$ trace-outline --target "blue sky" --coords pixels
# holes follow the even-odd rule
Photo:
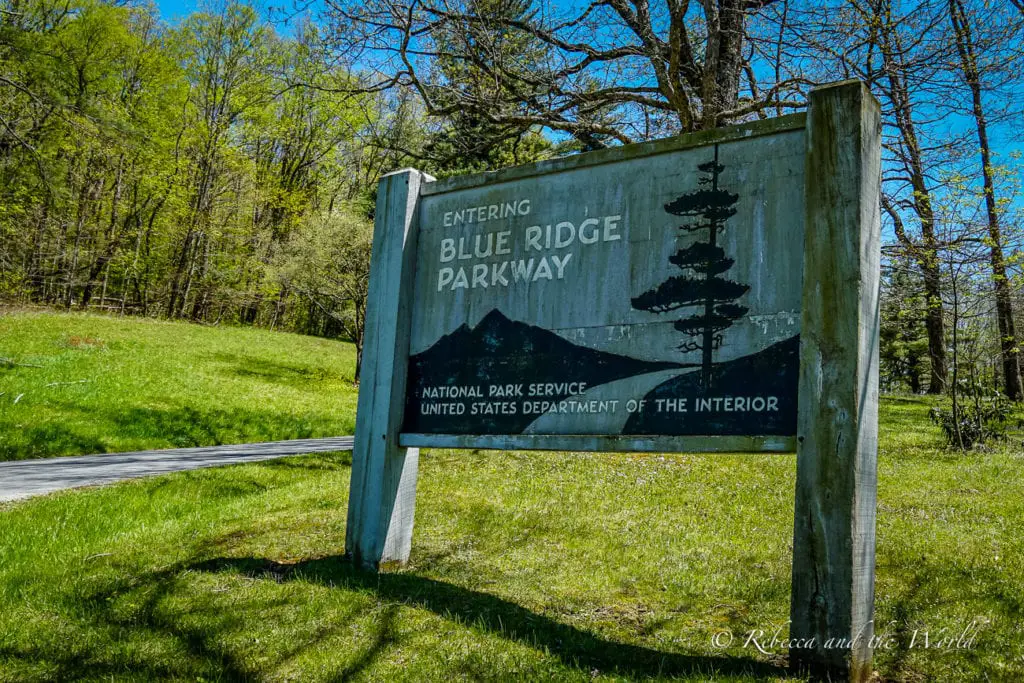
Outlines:
[[[285,19],[292,19],[296,13],[296,7],[310,7],[309,3],[304,0],[241,0],[259,11],[265,21],[270,21],[279,35],[289,35],[291,29]],[[154,0],[161,18],[171,24],[177,24],[192,13],[209,8],[217,8],[227,0]]]
[[[197,9],[198,4],[198,0],[157,0],[157,4],[161,17],[168,21],[175,22],[183,18]]]

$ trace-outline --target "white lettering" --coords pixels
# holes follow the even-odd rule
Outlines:
[[[474,255],[478,258],[485,258],[490,256],[493,253],[494,233],[486,233],[486,248],[484,249],[481,248],[481,239],[485,236],[479,234],[475,236]]]
[[[454,270],[450,267],[445,267],[440,270],[438,276],[438,282],[437,291],[441,291],[444,286],[452,282],[454,275]]]
[[[534,249],[538,251],[542,250],[540,240],[542,232],[542,228],[538,225],[531,226],[526,229],[526,250],[528,251]]]
[[[534,263],[534,259],[530,259],[528,263],[521,259],[518,261],[514,261],[510,262],[514,282],[524,281],[528,281],[533,271]]]
[[[617,215],[613,216],[609,216],[604,218],[604,230],[603,241],[613,241],[621,239],[621,235],[614,233],[620,228],[617,224],[620,219],[621,221],[621,216]]]
[[[441,246],[440,261],[443,263],[448,262],[454,259],[456,255],[455,248],[455,241],[451,238],[446,238],[441,240]]]
[[[555,248],[562,248],[568,246],[574,241],[576,234],[575,226],[571,222],[565,221],[557,224],[556,229],[555,244]]]
[[[491,286],[497,286],[499,282],[503,286],[508,286],[508,280],[504,277],[504,273],[510,262],[504,262],[491,264]]]
[[[534,274],[533,281],[536,281],[542,278],[550,280],[553,279],[552,271],[548,263],[547,257],[542,257]]]
[[[472,287],[475,288],[479,285],[484,288],[488,287],[487,280],[488,268],[486,264],[476,264],[473,266]]]
[[[508,244],[509,239],[511,235],[511,231],[504,231],[497,233],[497,234],[494,254],[499,255],[509,254],[511,250]]]
[[[585,220],[580,224],[578,233],[579,235],[579,241],[583,244],[592,244],[597,242],[600,238],[600,234],[598,228],[601,222],[597,219],[591,218]],[[593,228],[589,235],[585,234],[586,228]]]
[[[551,257],[552,262],[555,264],[557,271],[557,279],[561,280],[564,276],[564,267],[572,257],[572,253],[568,253],[559,262],[559,258],[556,254]]]

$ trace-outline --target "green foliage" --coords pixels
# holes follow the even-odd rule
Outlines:
[[[884,269],[882,276],[880,330],[880,383],[885,391],[896,391],[907,390],[915,394],[922,393],[928,372],[928,341],[925,323],[927,305],[922,281],[917,271],[908,269],[905,264],[896,262],[893,267]]]
[[[346,95],[348,72],[324,58],[323,38],[312,24],[299,25],[291,37],[278,37],[251,6],[232,1],[190,16],[173,29],[158,21],[154,6],[122,7],[92,0],[76,0],[62,8],[45,0],[26,0],[0,24],[0,70],[14,86],[0,91],[0,300],[188,318],[208,322],[228,321],[308,330],[307,302],[275,279],[274,255],[296,234],[315,229],[318,216],[367,192],[385,167],[360,137],[373,121],[374,97]]]
[[[499,169],[554,157],[558,148],[537,131],[531,129],[521,130],[507,126],[494,126],[468,114],[458,114],[453,121],[445,123],[441,129],[429,136],[423,151],[424,160],[423,166],[426,171],[439,178]]]
[[[524,82],[509,84],[498,75],[506,68],[527,69],[542,59],[547,49],[543,42],[521,31],[508,31],[505,23],[525,20],[530,11],[530,3],[523,0],[469,0],[464,10],[471,19],[463,31],[457,24],[448,24],[432,35],[432,41],[441,54],[436,67],[441,76],[439,86],[429,88],[431,100],[446,114],[434,118],[435,129],[428,136],[422,148],[423,169],[437,177],[441,177],[492,170],[548,158],[555,153],[555,146],[528,122],[496,124],[493,120],[506,112],[499,110],[506,105],[508,88],[532,90],[539,97],[543,97],[545,90],[540,84],[528,85]],[[483,57],[476,61],[454,57],[467,51]]]
[[[354,343],[356,351],[355,381],[359,378],[363,346],[363,332],[369,281],[373,228],[369,222],[345,209],[308,218],[306,229],[289,241],[276,256],[277,277],[284,287],[302,297],[309,304],[307,330],[319,324],[318,332],[326,336],[335,336],[330,332],[337,327],[342,336]]]
[[[952,408],[934,407],[929,412],[930,420],[941,428],[948,446],[963,451],[990,446],[996,442],[1006,441],[1011,427],[1014,422],[1015,406],[1006,396],[986,384],[978,382],[972,383],[961,381],[956,391],[956,402]],[[1018,428],[1023,424],[1018,418],[1015,423]]]
[[[251,5],[232,0],[195,13],[172,27],[159,21],[154,6],[122,6],[96,0],[56,4],[49,0],[19,0],[15,11],[0,16],[0,73],[10,87],[0,88],[0,301],[274,327],[353,340],[360,352],[369,243],[357,214],[370,219],[378,176],[402,166],[416,165],[439,176],[501,167],[551,156],[557,148],[531,126],[494,126],[479,110],[428,119],[410,91],[378,94],[352,91],[356,78],[330,56],[323,32],[311,21],[296,23],[290,36],[279,36]],[[495,60],[520,60],[537,47],[521,36],[502,39],[481,24],[473,36],[451,35],[450,40],[497,41]],[[452,86],[487,91],[486,67],[447,61]],[[506,3],[481,0],[478,14],[522,11]],[[364,236],[350,240],[355,222]]]

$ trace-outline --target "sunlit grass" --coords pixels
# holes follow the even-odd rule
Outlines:
[[[128,318],[42,313],[0,314],[0,356],[16,364],[0,362],[0,460],[340,435],[353,433],[356,392],[352,379],[355,352],[349,343],[247,328],[211,327]]]
[[[169,476],[90,491],[64,493],[8,507],[0,516],[0,680],[417,680],[622,680],[626,679],[769,680],[788,678],[783,649],[759,652],[741,643],[752,629],[787,628],[794,456],[714,456],[428,451],[422,455],[413,558],[408,568],[379,575],[355,571],[342,557],[349,473],[349,455],[321,455]],[[875,658],[881,676],[898,680],[1016,680],[1024,675],[1024,638],[1019,631],[1024,581],[1020,528],[1024,520],[1024,460],[1009,450],[956,458],[930,445],[937,435],[903,436],[901,447],[915,449],[909,458],[887,447],[880,461],[877,598],[878,630],[893,636]],[[970,649],[922,650],[922,633],[961,630],[974,622],[978,633]],[[732,647],[720,651],[711,640],[721,630],[735,634]]]
[[[421,454],[413,553],[409,566],[377,575],[354,570],[343,557],[350,455],[320,455],[185,473],[99,489],[62,493],[0,508],[0,681],[89,680],[449,681],[454,680],[787,680],[785,649],[742,647],[752,629],[787,633],[795,461],[792,455],[666,455],[436,451]],[[883,681],[1024,680],[1024,634],[1020,633],[1024,588],[1024,461],[1018,437],[991,451],[960,455],[943,448],[938,429],[926,420],[930,400],[887,396],[881,405],[876,622],[886,645],[876,651],[875,668]],[[336,369],[344,386],[352,357],[329,364],[331,350],[351,348],[326,342],[325,356],[293,351],[309,341],[288,335],[101,320],[124,327],[121,339],[107,327],[105,344],[134,343],[151,350],[193,334],[194,376],[232,382],[258,382],[209,352],[244,355],[246,371],[270,361]],[[924,649],[923,639],[958,633],[975,625],[969,648]],[[312,412],[328,393],[298,384],[290,400]],[[176,394],[200,413],[225,404],[202,395]],[[151,360],[184,363],[188,353],[149,351]],[[288,393],[290,384],[275,374],[257,380]],[[712,638],[722,631],[734,635],[731,646],[719,650]],[[124,439],[109,420],[95,432]],[[331,418],[351,421],[351,405]]]

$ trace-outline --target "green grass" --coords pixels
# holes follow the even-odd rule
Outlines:
[[[783,648],[741,647],[751,629],[787,631],[795,459],[789,455],[658,455],[437,451],[422,453],[411,565],[377,575],[354,570],[342,557],[350,462],[347,454],[319,455],[173,475],[92,490],[62,493],[0,508],[0,681],[87,680],[449,681],[454,680],[789,680]],[[890,397],[883,400],[879,477],[876,621],[887,645],[876,652],[875,667],[881,679],[907,681],[1024,680],[1024,533],[1024,463],[1019,440],[993,452],[956,455],[943,449],[923,399]],[[973,623],[977,634],[969,649],[923,649],[922,635],[959,632]],[[735,635],[731,647],[717,649],[711,639],[723,630]],[[198,336],[249,334],[240,330],[202,330]]]
[[[357,393],[352,381],[355,349],[349,344],[310,337],[243,328],[225,328],[103,316],[0,312],[0,356],[17,364],[0,362],[0,460],[249,442],[352,434]]]
[[[785,628],[788,612],[794,457],[471,452],[433,451],[422,455],[414,551],[410,567],[378,576],[353,570],[342,558],[349,469],[348,455],[313,456],[176,475],[83,492],[69,492],[15,505],[0,516],[0,680],[401,680],[614,680],[660,678],[732,680],[788,679],[781,648],[766,654],[740,645],[750,629]],[[876,668],[886,680],[1019,680],[1024,674],[1024,636],[1019,630],[1024,581],[1021,527],[1024,522],[1024,460],[1009,451],[954,457],[936,448],[935,434],[913,434],[899,419],[882,431],[876,621],[893,642],[876,654]],[[976,621],[978,634],[971,649],[921,650],[922,631],[958,630]],[[883,413],[898,412],[915,423],[925,415],[925,403],[886,404]],[[710,639],[722,629],[736,634],[732,648],[717,650]],[[908,647],[916,629],[919,647]]]

